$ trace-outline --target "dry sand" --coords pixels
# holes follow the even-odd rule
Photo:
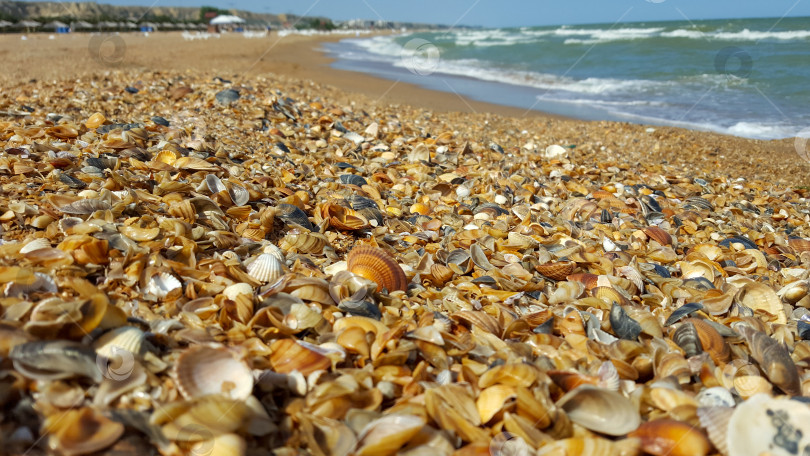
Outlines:
[[[792,140],[768,141],[751,140],[717,134],[658,126],[651,134],[645,126],[613,122],[591,122],[567,119],[538,112],[474,101],[449,93],[430,91],[413,85],[380,79],[359,73],[333,69],[329,65],[330,59],[318,50],[320,41],[341,39],[345,36],[279,36],[275,33],[265,38],[246,39],[238,35],[225,35],[207,40],[185,41],[179,31],[146,35],[138,33],[94,37],[86,34],[58,35],[53,40],[42,34],[30,35],[24,40],[18,35],[0,35],[0,58],[4,62],[0,75],[0,85],[3,89],[20,88],[35,79],[70,79],[112,71],[137,72],[142,71],[208,73],[210,77],[219,76],[247,84],[252,76],[270,73],[334,86],[342,103],[381,103],[401,105],[402,109],[422,109],[430,115],[446,112],[470,113],[465,122],[481,122],[482,137],[493,122],[509,126],[516,132],[526,130],[545,144],[557,143],[602,149],[607,159],[616,157],[625,162],[667,162],[684,174],[709,177],[745,177],[785,186],[810,185],[810,164],[797,153]],[[453,116],[447,119],[433,118],[436,122],[449,122],[452,128]]]

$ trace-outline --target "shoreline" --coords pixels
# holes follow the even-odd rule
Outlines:
[[[616,159],[630,163],[666,163],[688,175],[723,176],[733,178],[759,179],[772,184],[799,186],[810,185],[810,164],[797,155],[792,139],[765,141],[674,127],[658,127],[620,122],[577,120],[549,114],[470,100],[451,93],[434,91],[410,84],[399,83],[360,73],[332,68],[332,60],[320,47],[321,43],[343,39],[346,35],[288,35],[280,38],[276,31],[266,38],[247,38],[231,33],[207,40],[184,41],[181,32],[165,32],[145,36],[139,32],[117,35],[100,35],[102,43],[88,34],[67,35],[51,40],[43,35],[33,35],[21,44],[20,35],[0,35],[0,58],[4,58],[10,71],[0,76],[3,89],[17,89],[24,86],[32,79],[64,80],[95,75],[102,77],[110,72],[119,71],[132,74],[133,78],[144,71],[186,74],[205,73],[209,79],[218,76],[233,80],[235,84],[250,85],[256,76],[271,74],[287,78],[290,84],[308,84],[310,80],[338,90],[329,92],[342,103],[359,106],[385,104],[412,111],[422,111],[432,122],[439,113],[448,114],[459,123],[478,122],[482,137],[504,137],[503,132],[491,133],[492,126],[503,117],[514,121],[513,137],[524,130],[538,141],[601,149],[607,159]]]

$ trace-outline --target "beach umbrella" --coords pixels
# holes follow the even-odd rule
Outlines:
[[[35,28],[41,26],[41,23],[34,21],[29,20],[19,21],[18,25],[23,27],[30,28]]]
[[[127,28],[134,29],[138,28],[138,26],[136,23],[132,22],[127,22],[126,25]]]
[[[68,25],[62,22],[54,20],[43,25],[43,27],[48,28],[53,28],[68,27]]]
[[[94,28],[93,24],[89,23],[85,21],[79,21],[71,23],[71,28],[76,29],[83,29]]]
[[[2,20],[0,20],[0,28],[8,27],[13,25],[13,23],[8,21]]]

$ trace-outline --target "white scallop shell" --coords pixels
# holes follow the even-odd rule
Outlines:
[[[775,456],[785,456],[810,453],[810,406],[802,402],[785,398],[773,398],[765,394],[758,394],[736,406],[728,426],[728,450],[730,455],[745,454],[767,454]],[[795,448],[798,452],[786,450],[789,446]]]
[[[279,262],[283,264],[286,260],[284,252],[277,246],[269,242],[263,249],[264,253],[272,255],[279,260]]]
[[[254,381],[253,376],[247,365],[233,356],[229,349],[204,346],[194,346],[183,352],[177,360],[173,372],[179,390],[184,397],[188,399],[214,394],[222,394],[233,399],[246,400],[252,393]]]
[[[19,254],[25,254],[41,249],[46,248],[50,248],[51,244],[49,240],[45,238],[39,238],[31,241],[27,243],[20,249]]]
[[[273,254],[264,253],[255,258],[247,267],[247,272],[250,276],[259,281],[264,283],[273,281],[283,275],[282,263]]]
[[[152,277],[145,288],[144,292],[155,296],[159,299],[166,297],[171,291],[182,287],[182,283],[175,277],[169,273],[163,272]]]
[[[92,345],[98,354],[111,359],[115,357],[117,349],[123,349],[135,355],[141,355],[144,351],[146,347],[144,342],[146,334],[139,328],[132,326],[124,326],[108,331],[94,341]]]

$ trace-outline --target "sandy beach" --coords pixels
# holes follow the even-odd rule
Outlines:
[[[795,447],[810,452],[810,407],[788,396],[810,396],[810,169],[789,140],[760,141],[682,129],[562,118],[504,107],[330,68],[318,45],[341,36],[249,39],[233,35],[188,42],[178,32],[147,35],[0,37],[0,304],[0,453],[13,455],[90,454],[234,456],[353,455],[457,456],[512,454],[708,455],[770,452],[791,433]]]
[[[400,105],[405,109],[421,109],[436,113],[468,113],[481,125],[493,115],[516,130],[526,130],[550,143],[559,142],[574,145],[589,152],[605,148],[603,157],[612,158],[628,163],[665,163],[685,174],[755,179],[786,186],[810,185],[810,164],[797,154],[792,140],[762,141],[668,127],[654,127],[655,132],[647,133],[648,127],[626,123],[578,121],[526,110],[470,100],[452,93],[431,91],[409,84],[380,79],[355,72],[337,70],[329,67],[330,59],[319,51],[319,41],[343,39],[345,35],[319,36],[290,35],[280,38],[275,32],[262,39],[245,39],[236,34],[225,34],[219,39],[185,41],[180,33],[167,32],[148,35],[131,33],[100,40],[84,34],[58,36],[53,40],[42,34],[32,35],[22,42],[19,35],[0,35],[0,55],[7,64],[0,78],[4,87],[14,87],[33,79],[69,79],[111,71],[136,72],[144,71],[189,73],[230,78],[239,83],[249,83],[251,76],[271,74],[299,80],[310,80],[338,90],[332,94],[339,103]]]

